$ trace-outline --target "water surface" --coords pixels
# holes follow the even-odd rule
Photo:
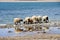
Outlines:
[[[41,15],[42,16],[47,15],[49,18],[49,20],[60,20],[60,2],[0,2],[0,24],[4,24],[13,23],[13,19],[17,17],[24,19],[25,17],[30,16],[30,17],[34,15],[38,15],[36,16]]]
[[[0,36],[4,37],[11,36],[22,36],[33,35],[38,34],[38,32],[42,33],[44,31],[38,31],[28,32],[30,31],[26,32],[22,32],[16,33],[14,28],[8,28],[10,29],[6,28],[2,28],[2,30],[0,27]],[[50,27],[47,31],[46,29],[46,33],[51,34],[60,34],[60,28],[59,30],[60,27]],[[12,32],[7,32],[10,31]]]

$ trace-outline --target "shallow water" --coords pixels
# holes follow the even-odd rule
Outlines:
[[[47,30],[47,33],[54,34],[60,34],[60,27],[51,27],[50,27],[48,32]]]
[[[42,16],[47,15],[49,18],[49,20],[60,20],[60,2],[0,2],[0,24],[4,24],[13,23],[13,19],[17,17],[20,18],[24,19],[25,17],[30,16],[30,17],[34,15],[41,15]]]
[[[31,35],[35,34],[37,32],[21,32],[17,33],[13,31],[15,31],[14,28],[9,28],[11,29],[5,28],[1,29],[0,30],[0,36],[5,36],[3,37],[8,36],[20,36]],[[7,32],[10,31],[12,32]]]
[[[8,28],[10,29],[6,28],[2,28],[2,30],[0,27],[0,36],[4,37],[7,36],[21,36],[32,35],[37,34],[39,33],[37,32],[42,33],[42,31],[38,31],[28,32],[21,32],[17,33],[13,31],[15,31],[14,28]],[[60,34],[60,30],[59,27],[50,27],[47,31],[46,29],[46,33],[53,34]],[[9,31],[11,32],[8,32]]]

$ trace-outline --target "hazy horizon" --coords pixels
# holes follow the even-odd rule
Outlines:
[[[60,2],[60,0],[0,0],[0,2],[14,2],[25,1],[34,1],[45,2]]]

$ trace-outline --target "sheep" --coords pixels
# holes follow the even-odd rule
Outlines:
[[[31,18],[33,21],[33,23],[38,23],[38,19],[37,16],[32,16]]]
[[[48,23],[49,21],[48,16],[43,16],[42,18],[44,23]]]
[[[30,17],[26,17],[24,21],[24,24],[32,24],[33,22],[33,21]]]
[[[37,16],[38,20],[37,19],[38,23],[42,23],[42,17],[41,16]]]
[[[22,21],[24,21],[22,19],[18,18],[14,18],[14,24],[16,25]]]

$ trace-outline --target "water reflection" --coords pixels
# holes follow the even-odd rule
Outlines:
[[[26,32],[22,32],[16,33],[14,28],[8,28],[10,29],[6,28],[2,28],[2,30],[0,27],[0,36],[4,36],[2,37],[9,36],[20,36],[33,35],[39,33],[37,32],[42,33],[42,31],[38,31],[28,32],[30,31]],[[46,33],[53,34],[60,34],[60,28],[59,30],[60,27],[50,27],[47,31],[46,29]]]

